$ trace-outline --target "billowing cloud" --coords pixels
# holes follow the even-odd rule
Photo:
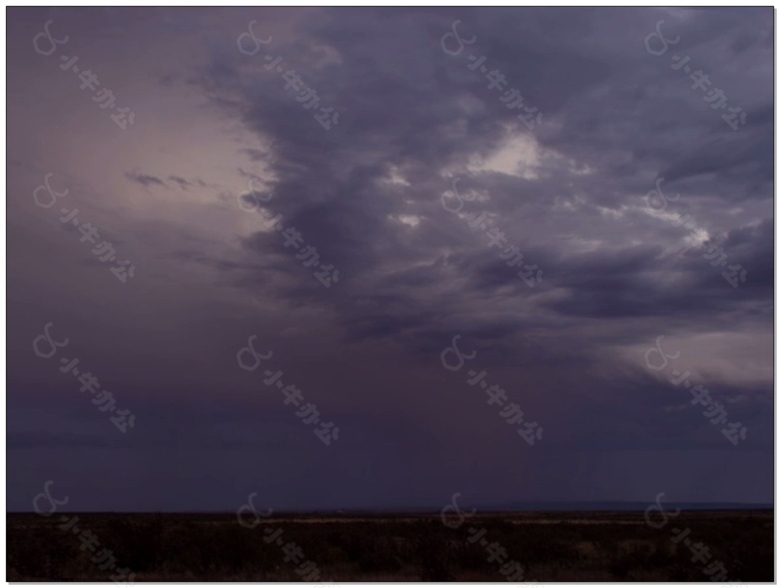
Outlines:
[[[22,88],[9,94],[9,508],[25,509],[45,479],[62,479],[77,509],[227,509],[255,490],[274,508],[438,505],[456,491],[469,492],[472,503],[495,504],[524,500],[646,500],[671,487],[678,501],[770,501],[772,496],[773,138],[773,32],[770,8],[395,8],[19,8],[9,9],[9,87]],[[77,355],[137,418],[135,429],[121,435],[57,363],[34,356],[30,344],[48,322],[72,343],[60,356]],[[327,448],[299,420],[276,388],[263,385],[264,370],[281,370],[341,431],[339,440]],[[530,447],[466,379],[481,370],[545,430],[542,440]],[[123,132],[80,86],[79,77],[58,67],[61,55],[77,54],[136,116]],[[736,448],[691,402],[690,391],[671,383],[672,370],[689,371],[748,433]],[[70,190],[61,203],[101,230],[100,242],[83,243],[80,230],[35,204],[31,194],[50,172],[54,190]],[[104,240],[135,265],[135,276],[122,284],[91,251]],[[253,333],[274,358],[254,373],[239,369],[235,355]],[[439,355],[459,333],[464,350],[478,353],[459,373],[443,369]],[[643,357],[661,335],[677,358],[663,374],[648,368]],[[30,42],[49,19],[56,38],[71,37],[53,56],[38,55]],[[666,38],[680,40],[661,56],[648,52],[644,41],[661,19]],[[442,50],[441,40],[456,20],[465,49],[456,56]],[[260,44],[252,56],[235,45],[251,19]],[[705,474],[699,465],[703,453],[731,464],[719,474]],[[735,131],[722,116],[738,106],[747,117]],[[532,128],[517,117],[527,106],[542,117]],[[327,130],[316,117],[329,107],[340,116]],[[712,108],[719,89],[729,99],[725,108]],[[689,56],[691,73],[673,66]],[[693,88],[699,69],[710,81]]]

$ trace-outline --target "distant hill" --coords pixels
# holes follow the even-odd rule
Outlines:
[[[477,507],[478,510],[561,511],[629,511],[644,510],[654,502],[646,502],[518,502],[505,505]],[[692,510],[725,510],[774,509],[773,503],[678,503],[662,501],[663,508],[667,511],[671,509]]]
[[[462,512],[469,512],[475,508],[478,513],[515,511],[519,512],[526,511],[542,512],[547,511],[643,511],[655,502],[614,502],[604,501],[588,502],[584,501],[536,502],[527,501],[502,504],[470,504],[463,502],[459,502],[459,507]],[[771,503],[733,503],[729,502],[707,503],[696,503],[670,502],[662,501],[662,505],[665,511],[679,509],[685,511],[702,510],[773,510],[775,506]],[[355,509],[346,508],[338,511],[327,511],[341,514],[396,513],[431,513],[440,512],[444,505],[436,507],[385,508],[370,510],[361,508]]]

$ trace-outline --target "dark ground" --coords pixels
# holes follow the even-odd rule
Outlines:
[[[102,571],[91,560],[102,548],[111,549],[119,567],[131,568],[137,581],[302,581],[295,568],[307,561],[315,562],[324,579],[336,581],[505,581],[499,561],[489,561],[488,546],[496,542],[507,551],[501,562],[517,561],[525,568],[525,581],[710,581],[704,570],[718,560],[725,566],[728,581],[773,582],[773,512],[769,510],[739,511],[685,511],[658,530],[647,525],[643,512],[554,512],[484,513],[473,516],[456,529],[444,526],[439,514],[347,515],[274,515],[250,530],[239,525],[235,514],[79,514],[78,533],[59,529],[61,512],[47,518],[36,514],[8,514],[7,549],[8,581],[108,581],[116,571]],[[283,529],[282,543],[296,542],[304,554],[297,564],[287,560],[282,546],[264,541],[266,527]],[[81,549],[81,534],[89,529],[100,543],[95,552]],[[674,529],[690,528],[689,545],[674,542]],[[470,540],[469,528],[486,529],[484,546]],[[693,563],[691,547],[700,542],[710,551]]]

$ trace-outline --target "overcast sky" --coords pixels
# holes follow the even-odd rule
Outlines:
[[[8,509],[28,510],[48,479],[55,497],[70,496],[66,510],[235,510],[255,491],[258,509],[442,507],[459,491],[461,504],[497,505],[520,501],[601,500],[653,502],[660,491],[672,502],[772,502],[773,490],[773,9],[385,8],[8,8]],[[264,385],[264,370],[277,371],[339,429],[338,439],[325,445],[275,385]],[[687,371],[747,434],[734,446],[675,376]],[[501,414],[512,401],[544,432],[531,446]],[[122,433],[96,402],[105,388],[136,420]],[[253,334],[257,353],[274,352],[255,372],[239,368],[237,354]],[[48,359],[35,354],[33,343],[49,322],[52,339],[69,342]],[[91,395],[61,361],[75,359],[100,382]],[[457,371],[444,368],[441,355],[456,334],[465,365]],[[69,191],[47,210],[32,196],[47,176],[54,192]],[[670,359],[664,370],[649,369],[644,356],[659,338]],[[487,372],[485,381],[507,392],[502,410],[467,372]],[[263,215],[299,232],[303,243],[291,244]],[[129,259],[135,275],[122,283],[110,268]],[[102,262],[93,252],[110,241],[118,260]],[[326,264],[339,272],[327,288],[316,276]],[[112,117],[127,106],[134,115],[123,131]],[[94,244],[88,240],[87,222],[100,232]],[[321,258],[298,259],[310,245]],[[519,266],[508,265],[517,250],[525,256]],[[722,275],[732,265],[735,287]],[[77,208],[78,228],[65,216]],[[517,272],[533,264],[528,282]]]

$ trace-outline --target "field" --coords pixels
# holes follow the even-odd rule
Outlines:
[[[326,581],[506,581],[500,570],[514,560],[525,569],[524,581],[710,581],[705,570],[721,561],[730,581],[773,582],[773,511],[766,510],[749,511],[685,511],[659,529],[647,525],[643,512],[543,512],[481,513],[468,518],[457,528],[446,527],[438,514],[359,515],[275,514],[251,529],[239,525],[235,514],[146,514],[96,513],[79,514],[78,531],[61,529],[61,512],[49,517],[33,514],[8,513],[7,558],[8,581],[109,581],[113,572],[92,561],[103,548],[110,549],[119,568],[130,568],[137,581],[303,581],[296,568],[315,564]],[[82,536],[88,529],[100,542],[93,552],[82,543]],[[674,534],[687,528],[691,531],[684,539]],[[698,557],[690,550],[700,542]],[[287,547],[293,541],[301,551]],[[270,534],[281,528],[278,538]]]

